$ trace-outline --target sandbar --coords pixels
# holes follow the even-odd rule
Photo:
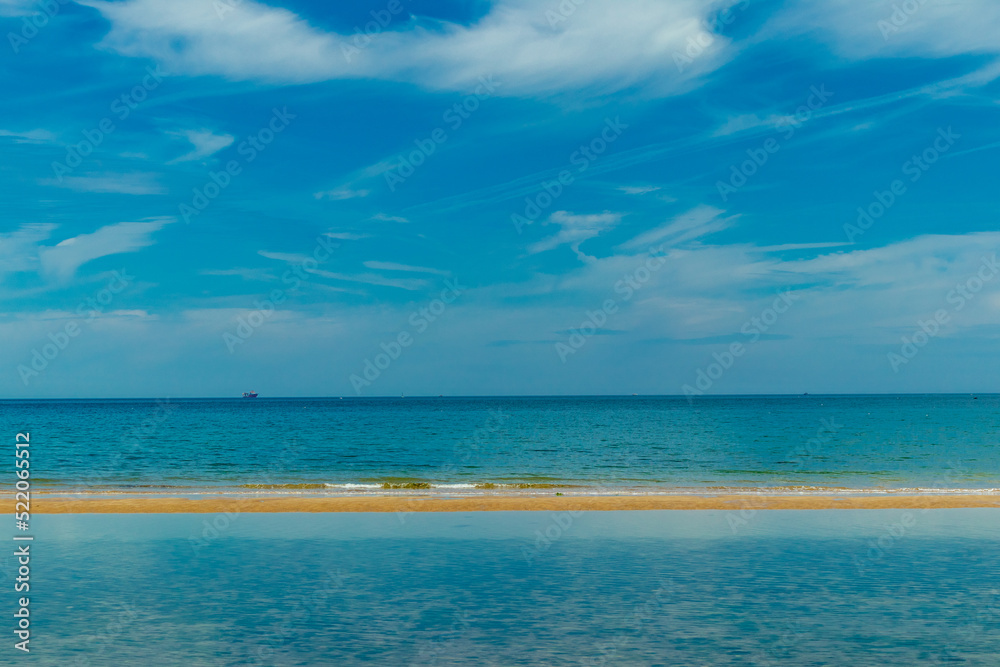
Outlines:
[[[31,503],[31,514],[182,513],[254,512],[275,513],[378,512],[581,511],[661,510],[872,509],[1000,508],[1000,496],[968,494],[926,495],[703,495],[686,495],[572,496],[490,496],[468,497],[414,496],[314,497],[214,497],[210,498],[142,497],[115,498],[95,497],[77,499],[55,498],[36,498]]]

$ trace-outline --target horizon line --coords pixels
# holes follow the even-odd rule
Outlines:
[[[106,396],[84,397],[22,397],[14,398],[0,397],[0,401],[20,401],[147,400],[297,400],[324,400],[434,398],[584,398],[679,398],[692,402],[699,399],[727,398],[776,397],[805,397],[902,396],[1000,396],[1000,392],[903,392],[815,393],[755,393],[733,394],[706,394],[695,396],[690,396],[683,394],[482,394],[466,394],[446,395],[442,394],[384,395],[361,396],[357,395],[297,396],[259,396],[253,399],[240,396],[227,395],[223,396],[148,396],[120,397]]]

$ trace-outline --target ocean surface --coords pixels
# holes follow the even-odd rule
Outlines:
[[[546,512],[412,514],[402,523],[392,514],[242,514],[222,524],[212,515],[40,515],[35,517],[31,583],[32,652],[29,656],[4,648],[0,663],[82,667],[86,665],[693,665],[996,666],[1000,649],[1000,531],[996,509],[974,510],[760,511],[735,531],[723,511],[594,512],[571,516]],[[1,572],[9,584],[17,569],[9,556]],[[211,522],[220,527],[205,542],[197,538]]]
[[[0,401],[0,423],[11,442],[16,432],[30,431],[33,481],[37,490],[200,493],[233,490],[251,493],[329,494],[406,493],[433,487],[442,493],[529,492],[550,489],[563,493],[667,493],[691,490],[782,488],[790,492],[925,489],[1000,489],[1000,395],[814,396],[698,397],[655,397],[371,398],[289,399],[196,399]]]

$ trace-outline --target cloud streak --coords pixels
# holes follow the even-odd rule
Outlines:
[[[179,132],[169,133],[184,138],[192,144],[193,150],[169,162],[176,163],[198,160],[208,157],[229,146],[234,142],[234,136],[226,134],[216,134],[209,130],[186,130]]]
[[[73,277],[79,267],[98,258],[118,254],[134,252],[153,245],[152,235],[171,222],[173,218],[160,218],[144,222],[124,222],[102,227],[93,233],[80,235],[66,239],[56,245],[40,248],[39,255],[42,272],[51,279],[64,282]]]

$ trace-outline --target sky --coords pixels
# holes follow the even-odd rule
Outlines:
[[[393,0],[265,3],[252,0],[0,0],[3,96],[0,100],[0,398],[237,396],[252,389],[264,396],[839,393],[1000,391],[997,160],[1000,155],[1000,6],[992,0],[711,1],[707,0]]]

